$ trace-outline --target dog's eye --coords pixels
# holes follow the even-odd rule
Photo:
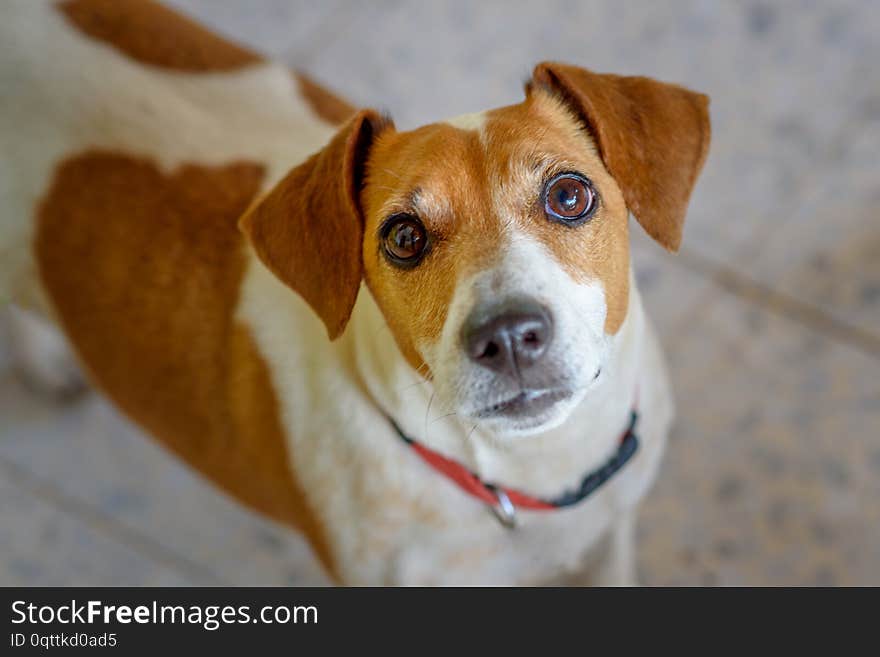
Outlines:
[[[428,242],[426,232],[420,221],[412,215],[402,214],[390,218],[382,228],[382,242],[386,254],[393,263],[402,266],[413,266],[418,263],[424,253]]]
[[[547,184],[544,191],[545,212],[551,217],[569,224],[582,221],[592,216],[597,204],[596,194],[588,180],[580,175],[571,173],[563,173],[552,178]]]

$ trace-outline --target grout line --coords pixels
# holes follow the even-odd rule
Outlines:
[[[51,505],[66,514],[77,517],[94,530],[109,535],[116,541],[158,563],[206,581],[212,586],[226,586],[231,585],[204,567],[162,545],[151,538],[127,527],[115,519],[88,504],[70,497],[54,486],[42,480],[32,473],[5,458],[0,458],[0,473],[8,477],[11,483],[33,496]]]
[[[684,267],[706,278],[728,292],[745,300],[753,302],[769,310],[847,344],[873,357],[880,357],[880,338],[868,331],[836,318],[812,304],[799,300],[792,296],[775,290],[768,286],[743,275],[732,268],[717,262],[690,249],[682,249],[676,258]]]
[[[844,321],[836,318],[830,313],[809,302],[802,301],[791,295],[775,290],[770,286],[744,275],[717,259],[703,255],[696,250],[682,248],[673,261],[711,283],[744,300],[796,322],[875,357],[880,357],[880,336]],[[765,254],[762,248],[770,236],[781,230],[779,225],[772,226],[768,224],[758,224],[735,250],[734,261],[744,265],[759,262]],[[840,144],[851,142],[856,136],[857,124],[850,119],[839,128],[837,138],[832,141],[836,148],[827,154],[831,162],[840,162],[842,155]],[[711,290],[700,296],[686,311],[683,319],[692,320],[695,313],[702,313],[713,304]],[[800,172],[794,185],[799,190],[815,186],[819,173],[812,169]],[[792,223],[791,216],[800,211],[803,201],[795,213],[791,213],[785,226]],[[679,343],[675,340],[669,349],[675,350]],[[675,326],[682,327],[686,325],[681,319]]]
[[[712,288],[712,281],[697,273],[706,284],[706,289],[702,290],[691,303],[686,306],[675,322],[672,329],[667,337],[665,346],[669,353],[670,357],[677,353],[687,336],[687,328],[699,322],[708,313],[712,311],[717,303],[717,296]],[[679,263],[678,266],[688,270],[688,273],[696,273],[691,271],[683,264]]]

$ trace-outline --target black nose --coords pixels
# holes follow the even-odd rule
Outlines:
[[[552,338],[552,323],[548,312],[533,299],[515,299],[487,309],[480,309],[472,313],[464,325],[462,337],[464,347],[471,360],[500,374],[517,376],[537,363],[543,357]]]

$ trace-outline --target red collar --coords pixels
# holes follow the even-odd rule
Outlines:
[[[618,449],[605,463],[598,468],[586,474],[577,488],[550,500],[542,500],[519,491],[485,482],[461,464],[440,454],[406,436],[393,420],[392,424],[402,439],[430,466],[454,482],[458,487],[491,507],[503,524],[512,527],[515,523],[515,512],[517,507],[535,511],[545,511],[574,505],[582,501],[605,483],[627,463],[638,448],[638,439],[635,433],[635,428],[638,418],[637,412],[633,408],[629,425],[620,438]]]

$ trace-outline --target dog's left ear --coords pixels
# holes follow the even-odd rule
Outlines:
[[[364,220],[360,200],[366,162],[370,147],[380,132],[391,126],[391,121],[370,110],[364,110],[352,117],[323,149],[289,172],[267,195],[252,206],[241,218],[239,226],[249,239],[258,257],[278,278],[304,298],[325,324],[330,338],[335,339],[344,331],[355,302],[363,274],[362,251]]]
[[[621,188],[628,208],[648,233],[668,250],[677,251],[681,241],[687,203],[706,156],[710,141],[709,100],[707,96],[673,85],[642,77],[628,77],[595,73],[577,67],[545,61],[534,69],[531,85],[560,95],[592,132],[604,163]]]

